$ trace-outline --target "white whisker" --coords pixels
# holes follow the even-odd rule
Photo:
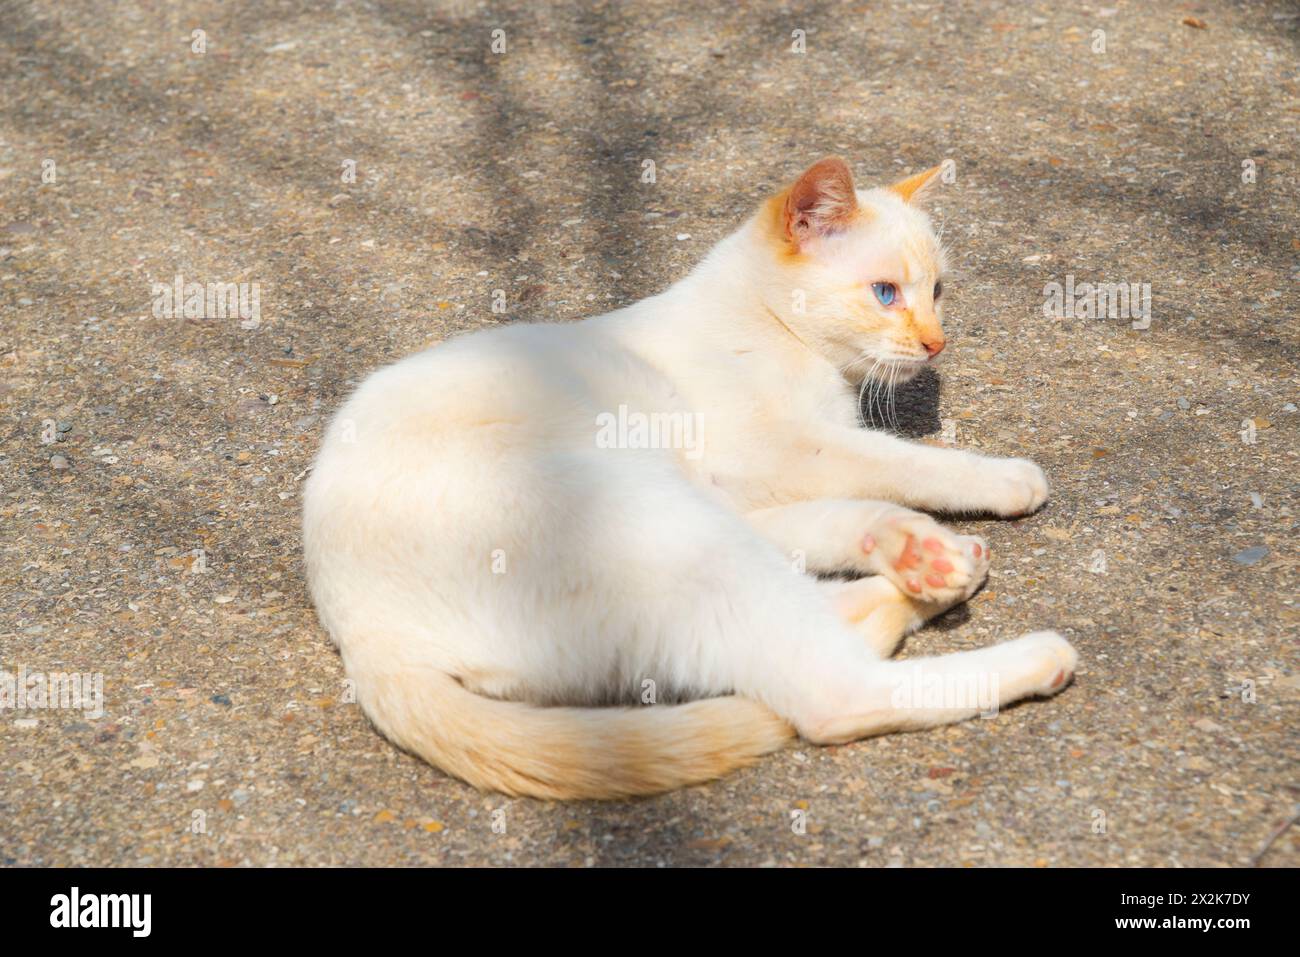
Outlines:
[[[880,370],[881,365],[888,368],[883,359],[878,359],[871,369],[872,384],[871,389],[871,407],[880,409],[880,426],[884,429],[885,421],[884,392],[884,377],[877,374]],[[876,417],[872,412],[871,424],[875,425]]]
[[[899,370],[898,364],[891,364],[890,369],[888,392],[888,420],[891,431],[897,432],[898,428],[895,403],[895,393],[896,381]]]

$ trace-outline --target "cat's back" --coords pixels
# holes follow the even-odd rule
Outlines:
[[[516,449],[556,448],[575,443],[591,446],[597,416],[628,400],[672,390],[659,373],[607,333],[599,323],[579,322],[498,326],[458,336],[378,370],[367,377],[335,415],[325,435],[316,465],[381,469],[443,450],[474,448],[496,453]]]
[[[538,554],[532,540],[544,526],[550,539],[559,540],[608,513],[598,506],[603,496],[614,500],[647,469],[647,462],[611,454],[598,446],[599,416],[636,393],[668,388],[652,368],[599,329],[585,323],[498,327],[454,338],[370,374],[333,417],[303,492],[303,535],[309,582],[322,617],[333,631],[347,608],[364,604],[357,590],[371,594],[394,587],[436,567],[445,576],[459,575],[488,546],[519,556]]]

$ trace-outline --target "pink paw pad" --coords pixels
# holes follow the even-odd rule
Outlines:
[[[970,595],[983,579],[982,557],[988,554],[987,546],[981,541],[959,536],[919,513],[899,513],[861,536],[859,543],[861,552],[873,555],[871,564],[875,573],[888,575],[902,592],[926,602],[950,603]]]
[[[917,548],[913,537],[908,535],[903,549],[895,565],[895,569],[901,571],[917,567],[922,564],[922,556]]]

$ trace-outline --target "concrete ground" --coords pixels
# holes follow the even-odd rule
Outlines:
[[[0,21],[0,668],[103,674],[104,714],[12,708],[0,713],[0,864],[941,865],[1247,865],[1297,809],[1297,404],[1299,21],[1294,4],[1222,2],[717,3],[127,2],[5,3]],[[908,641],[903,655],[972,648],[1047,626],[1063,630],[1082,653],[1077,681],[1058,698],[959,726],[826,749],[797,745],[725,780],[646,801],[562,805],[479,794],[387,744],[344,697],[343,670],[307,602],[300,559],[299,490],[327,416],[366,373],[453,333],[504,322],[580,318],[663,289],[788,177],[828,152],[846,156],[865,185],[953,159],[936,207],[957,269],[947,287],[950,345],[939,374],[908,389],[901,429],[1041,462],[1055,484],[1048,508],[1020,522],[959,521],[992,540],[995,571],[981,595]],[[1044,316],[1044,286],[1072,281],[1150,284],[1151,322]],[[187,318],[152,287],[184,282],[259,284],[245,317]],[[1300,827],[1278,834],[1259,864],[1300,865]]]

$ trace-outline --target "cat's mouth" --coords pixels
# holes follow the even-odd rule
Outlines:
[[[930,362],[928,357],[923,355],[910,355],[891,344],[876,348],[868,347],[840,370],[847,383],[862,390],[864,394],[887,394],[916,377]]]

